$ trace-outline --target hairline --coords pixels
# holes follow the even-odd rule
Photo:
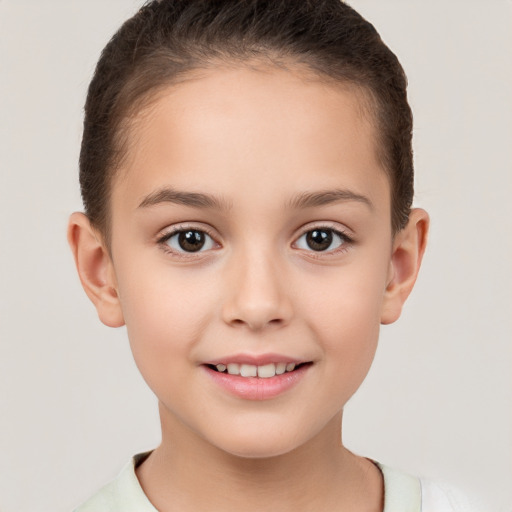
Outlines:
[[[245,60],[243,54],[238,56],[212,57],[190,64],[177,72],[171,72],[158,83],[135,93],[131,98],[128,93],[129,87],[135,77],[141,74],[141,68],[135,68],[133,72],[126,80],[119,93],[113,116],[114,121],[111,127],[113,135],[112,141],[113,155],[108,167],[106,201],[104,216],[94,227],[99,231],[106,246],[110,249],[112,233],[111,194],[116,181],[122,178],[122,171],[130,154],[129,146],[134,125],[145,118],[163,95],[171,88],[204,78],[207,74],[224,69],[247,69],[260,72],[282,70],[289,72],[307,82],[316,82],[334,88],[343,88],[357,97],[357,110],[363,120],[369,124],[374,139],[375,155],[381,168],[389,180],[391,206],[390,217],[393,235],[400,230],[393,227],[394,181],[393,173],[387,164],[385,145],[381,139],[379,115],[381,107],[379,100],[370,86],[355,79],[334,77],[298,56],[281,56],[280,52],[267,49],[268,53],[264,53]]]

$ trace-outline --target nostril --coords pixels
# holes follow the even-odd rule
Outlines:
[[[280,318],[277,318],[266,321],[263,319],[249,319],[245,320],[237,318],[233,318],[230,322],[232,326],[246,326],[254,330],[258,330],[267,327],[278,327],[284,324],[284,320]]]
[[[248,295],[250,290],[246,290],[245,295],[241,292],[226,301],[222,306],[222,317],[223,321],[232,327],[240,328],[243,327],[253,330],[260,330],[266,328],[279,328],[287,324],[292,316],[292,309],[287,297],[274,295],[274,297]]]

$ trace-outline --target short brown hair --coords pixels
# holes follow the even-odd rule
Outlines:
[[[85,211],[94,226],[109,240],[109,200],[112,181],[123,155],[122,123],[149,94],[166,85],[174,83],[190,71],[212,65],[219,60],[242,63],[250,59],[268,59],[303,65],[320,77],[355,85],[365,91],[371,101],[377,136],[377,149],[391,185],[391,220],[393,232],[399,231],[407,223],[413,195],[412,114],[407,99],[407,79],[398,59],[383,42],[374,27],[348,5],[339,0],[154,0],[147,3],[131,18],[124,23],[103,50],[88,91],[85,107],[84,129],[80,157],[80,182]]]

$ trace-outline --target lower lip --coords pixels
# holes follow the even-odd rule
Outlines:
[[[246,400],[265,400],[274,398],[284,393],[294,387],[305,375],[311,365],[307,364],[300,367],[294,371],[268,378],[248,377],[243,377],[215,371],[207,366],[203,366],[209,376],[221,387],[233,395]]]

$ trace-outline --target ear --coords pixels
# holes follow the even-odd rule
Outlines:
[[[394,322],[399,318],[403,306],[413,287],[417,277],[426,246],[429,223],[429,216],[423,209],[412,209],[407,225],[395,236],[388,277],[388,281],[385,292],[381,317],[381,324],[389,324]]]
[[[100,320],[106,325],[112,327],[119,327],[125,324],[118,295],[116,279],[112,260],[101,236],[92,226],[87,216],[81,213],[76,212],[71,215],[68,226],[68,242],[71,248],[81,283],[86,293],[95,306]]]

